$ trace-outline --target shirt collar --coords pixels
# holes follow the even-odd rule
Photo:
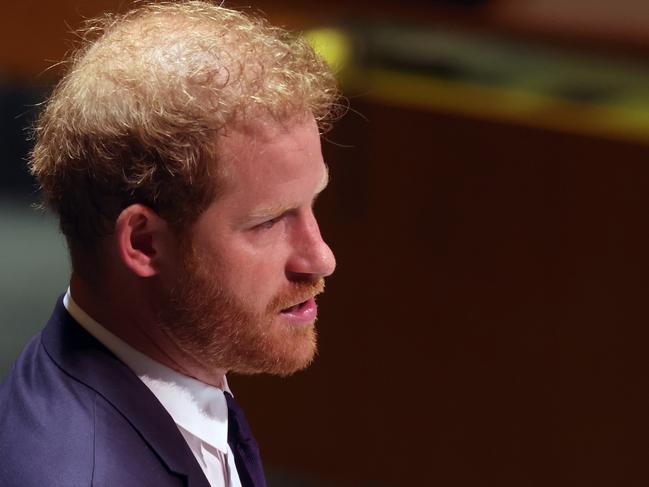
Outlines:
[[[99,341],[131,369],[148,387],[171,416],[176,424],[203,441],[227,454],[228,411],[224,391],[231,393],[224,375],[223,390],[204,383],[176,371],[152,359],[132,347],[102,326],[87,314],[73,299],[69,287],[63,299],[64,306],[73,318],[89,333]]]

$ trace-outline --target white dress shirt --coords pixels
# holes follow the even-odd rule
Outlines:
[[[68,288],[64,298],[64,305],[72,317],[87,331],[111,351],[137,375],[151,391],[172,417],[206,476],[211,487],[241,487],[234,460],[234,456],[227,443],[228,413],[224,390],[230,393],[225,376],[223,390],[179,373],[141,353],[107,330],[94,320],[75,303]]]

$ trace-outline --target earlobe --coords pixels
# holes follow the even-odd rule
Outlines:
[[[118,253],[121,261],[132,273],[140,277],[150,277],[158,274],[160,269],[162,235],[167,229],[166,222],[150,208],[140,204],[134,204],[124,209],[117,218],[115,226],[115,236]]]

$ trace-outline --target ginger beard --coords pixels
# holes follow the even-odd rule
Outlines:
[[[305,368],[311,363],[316,352],[316,333],[314,323],[297,325],[288,322],[281,314],[282,310],[324,291],[324,279],[290,282],[288,286],[274,297],[263,312],[258,312],[253,305],[229,293],[215,277],[219,275],[218,268],[198,258],[191,246],[183,254],[182,268],[177,282],[171,291],[165,309],[161,310],[161,326],[179,347],[207,368],[220,369],[244,374],[265,373],[286,376]]]

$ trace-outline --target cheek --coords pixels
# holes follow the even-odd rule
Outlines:
[[[223,276],[227,282],[225,283],[235,295],[249,303],[256,303],[263,307],[286,285],[286,276],[285,267],[286,259],[283,252],[268,248],[263,251],[256,251],[245,250],[240,248],[238,252],[232,253],[225,263],[226,272]]]

